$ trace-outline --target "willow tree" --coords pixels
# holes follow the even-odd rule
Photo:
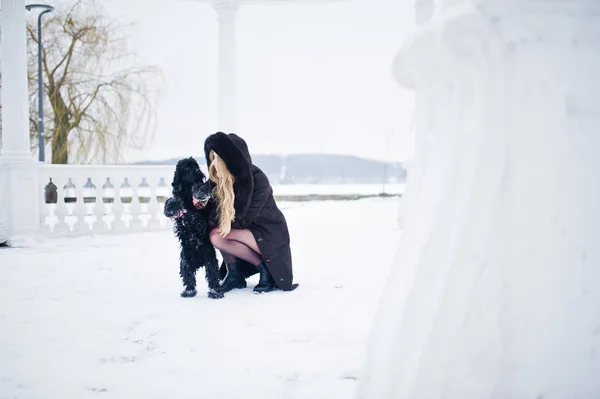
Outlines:
[[[46,142],[51,143],[52,163],[63,164],[70,162],[97,162],[108,163],[120,161],[126,149],[144,147],[153,136],[155,124],[155,102],[158,97],[160,72],[154,66],[135,66],[135,56],[129,49],[126,37],[128,33],[127,26],[105,16],[94,0],[78,0],[69,6],[58,5],[53,13],[46,15],[43,25],[42,56],[45,102],[44,123],[46,133]],[[32,144],[37,142],[38,123],[37,54],[37,19],[31,18],[27,25],[29,60],[30,121]]]

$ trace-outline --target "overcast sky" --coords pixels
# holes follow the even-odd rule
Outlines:
[[[350,154],[376,159],[401,160],[411,157],[413,143],[410,134],[412,118],[412,93],[400,88],[391,77],[392,60],[413,22],[413,0],[349,0],[318,5],[263,5],[243,6],[237,15],[238,83],[238,134],[246,139],[252,153],[285,154],[307,152]],[[132,155],[129,160],[153,159],[200,155],[205,137],[217,130],[217,15],[209,4],[187,0],[98,0],[105,8],[107,14],[133,24],[131,41],[142,62],[158,65],[163,71],[166,86],[158,110],[158,129],[151,147]]]

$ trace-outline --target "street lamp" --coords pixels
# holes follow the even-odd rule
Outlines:
[[[44,140],[44,127],[43,120],[44,116],[43,111],[43,86],[42,63],[42,26],[41,24],[43,15],[54,10],[53,6],[42,4],[30,4],[25,6],[28,11],[30,11],[35,8],[39,8],[44,10],[38,15],[38,100],[39,110],[38,121],[39,143],[39,161],[43,162],[45,161]]]

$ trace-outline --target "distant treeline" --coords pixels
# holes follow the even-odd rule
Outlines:
[[[325,154],[299,154],[286,156],[270,155],[253,155],[253,163],[265,172],[273,184],[365,184],[384,183],[400,183],[406,181],[406,171],[401,163],[389,163],[352,156]],[[145,161],[134,163],[138,165],[175,165],[180,158],[158,161]],[[204,157],[194,157],[200,164],[203,170],[206,170]]]

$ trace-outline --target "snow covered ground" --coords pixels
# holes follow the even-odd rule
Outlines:
[[[170,231],[122,235],[48,239],[29,247],[0,250],[0,398],[205,398],[292,399],[347,398],[353,395],[367,337],[384,281],[395,253],[401,232],[396,225],[397,198],[380,199],[375,198],[358,201],[297,203],[281,204],[291,229],[295,277],[300,286],[295,292],[275,292],[260,296],[251,294],[258,277],[250,278],[248,289],[228,293],[224,299],[216,301],[206,298],[203,276],[199,276],[199,295],[191,299],[180,299],[181,284],[178,275],[178,244]]]

